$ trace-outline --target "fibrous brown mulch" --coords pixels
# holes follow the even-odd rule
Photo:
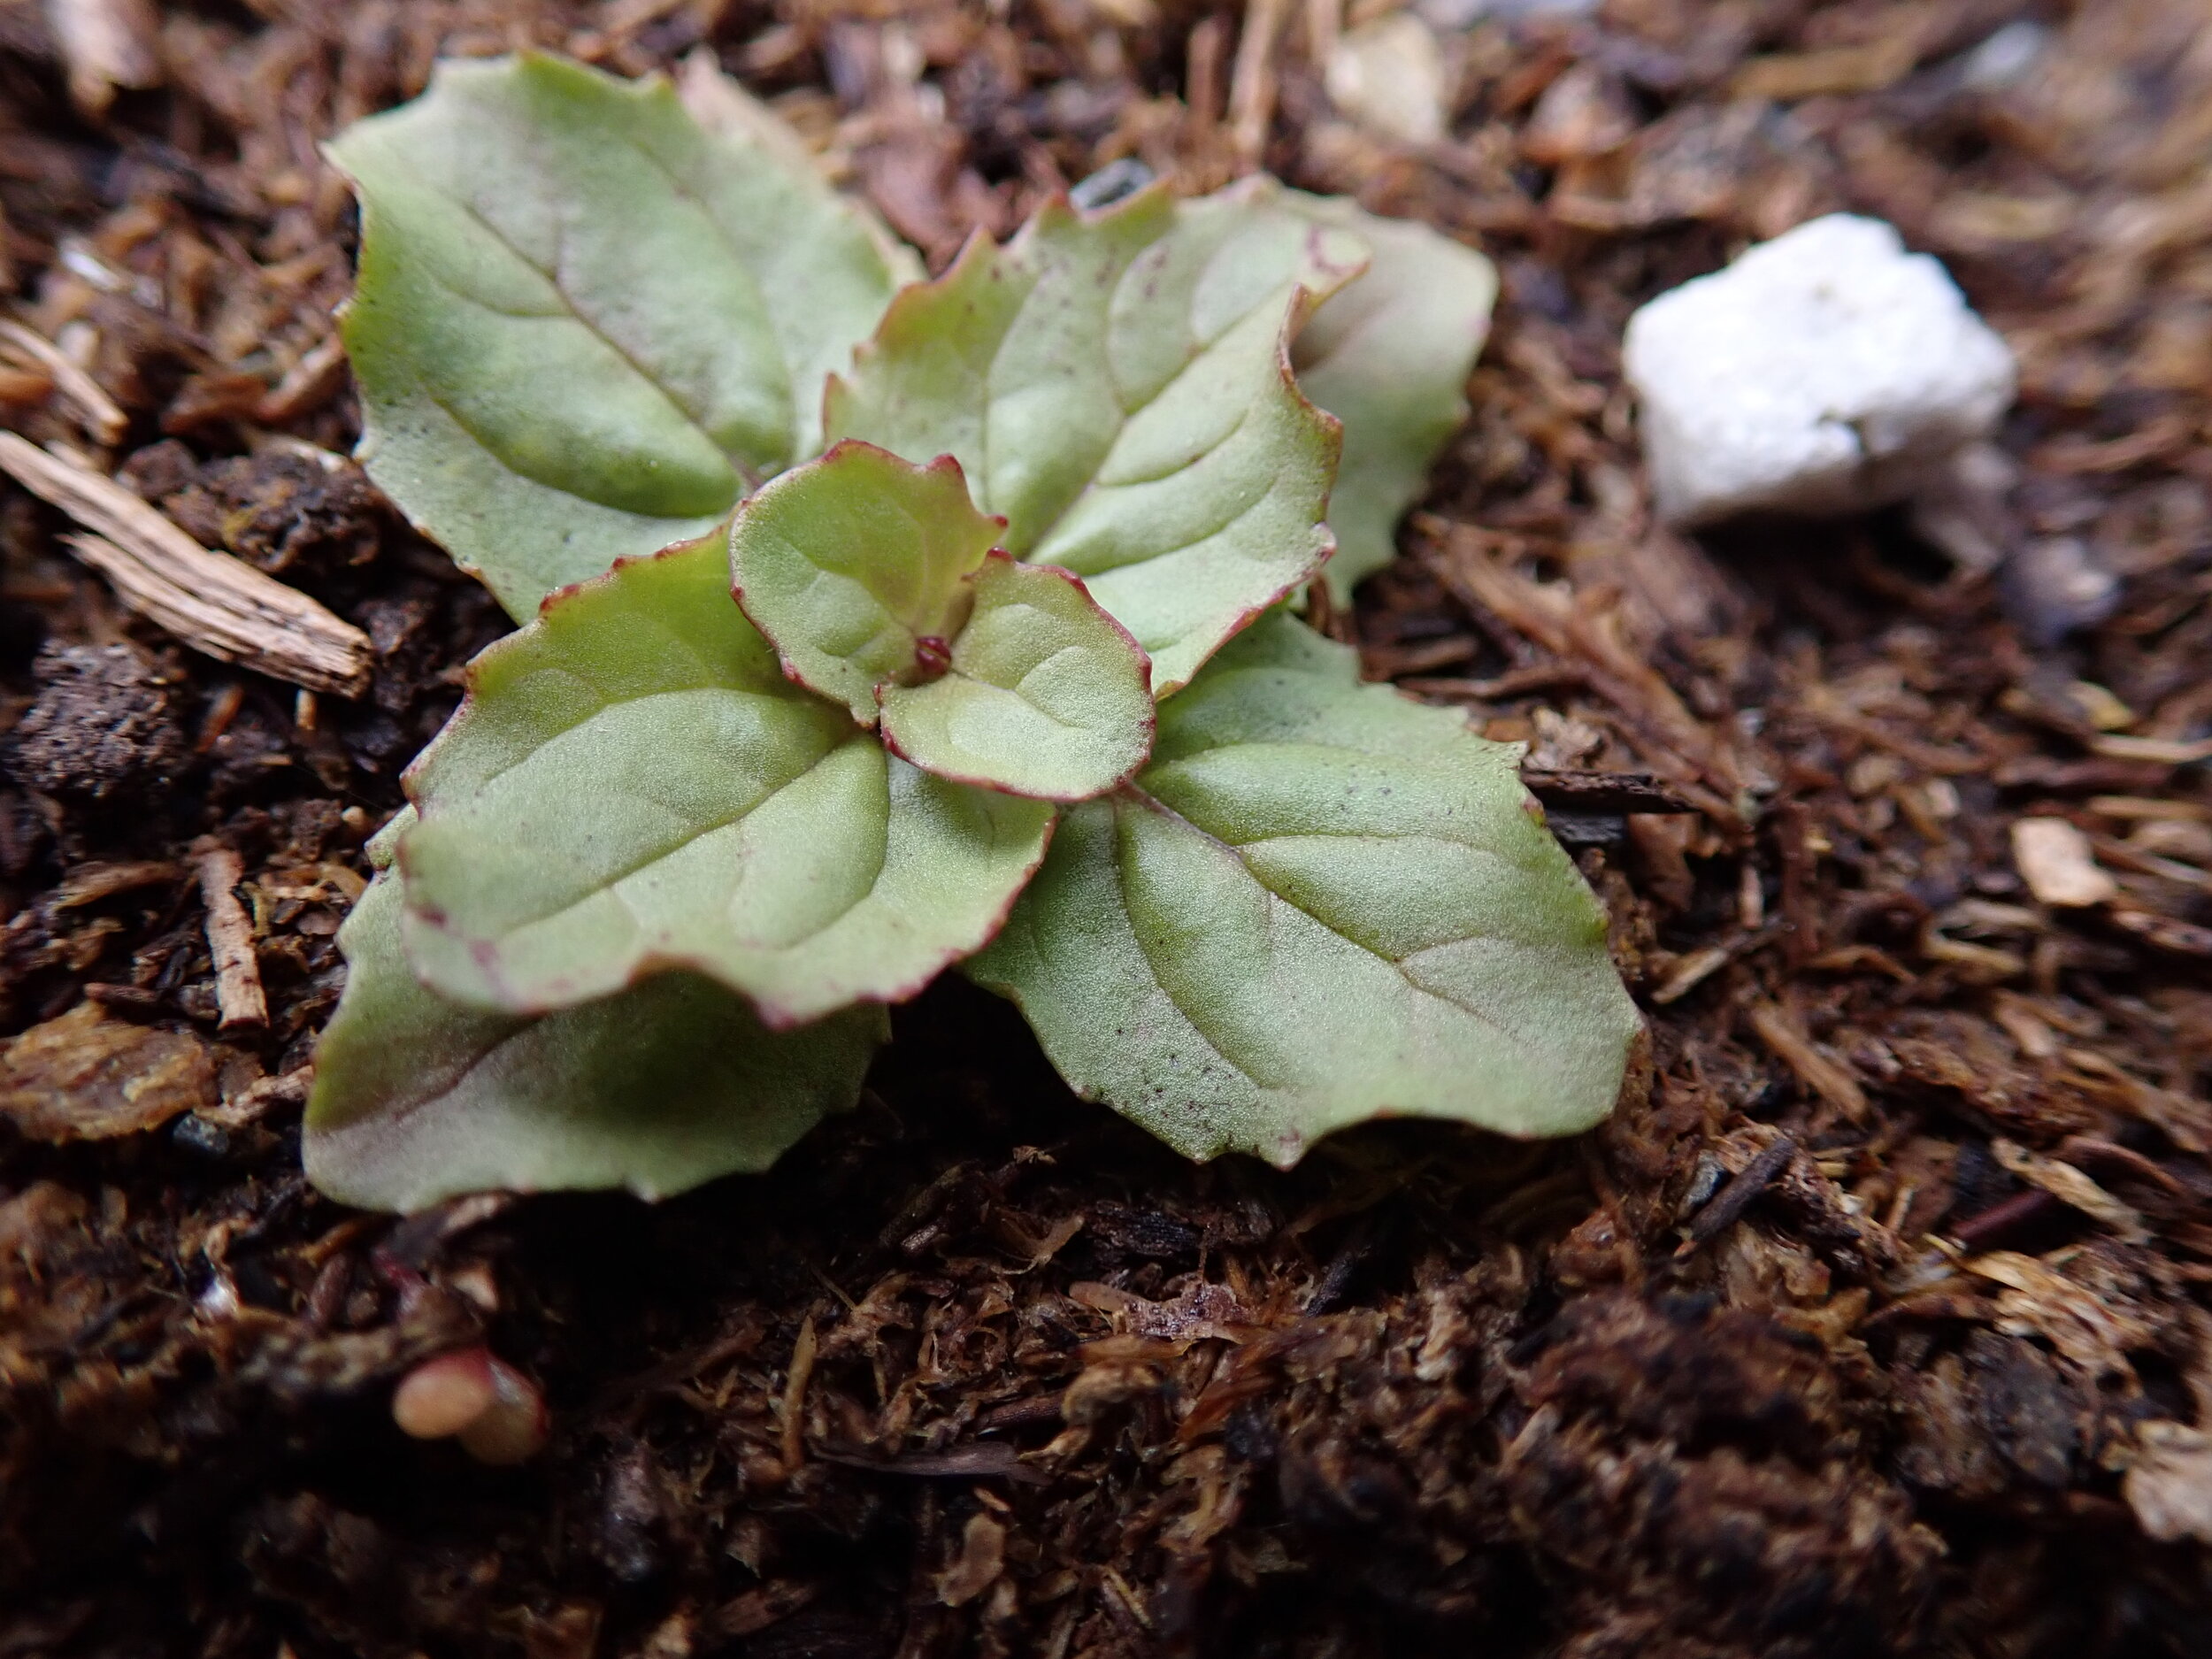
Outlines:
[[[59,516],[12,487],[0,498],[0,1655],[2185,1655],[2212,1640],[2212,11],[2193,0],[1510,4],[1427,0],[1397,50],[1433,50],[1444,137],[1417,138],[1417,72],[1374,101],[1320,67],[1372,44],[1387,4],[1014,0],[986,5],[618,0],[603,4],[19,2],[0,6],[0,276],[13,317],[93,376],[121,432],[35,353],[0,342],[5,424],[77,444],[193,534],[317,595],[373,641],[373,691],[320,699],[179,649],[67,556]],[[764,1178],[728,1180],[654,1210],[613,1196],[472,1202],[404,1222],[345,1213],[302,1184],[296,1128],[311,1046],[342,980],[333,938],[403,766],[455,702],[454,669],[504,624],[344,463],[357,419],[330,329],[349,281],[352,208],[314,142],[421,87],[434,57],[536,43],[638,73],[703,47],[782,110],[932,262],[1120,157],[1204,190],[1256,165],[1476,241],[1501,262],[1506,293],[1462,435],[1387,572],[1334,626],[1386,677],[1517,741],[1601,896],[1652,1041],[1615,1121],[1578,1143],[1519,1148],[1433,1125],[1384,1125],[1326,1143],[1288,1176],[1238,1159],[1194,1169],[1060,1087],[1011,1012],[954,980],[905,1009],[865,1101]],[[1946,512],[1683,540],[1653,526],[1616,345],[1637,302],[1833,207],[1878,213],[1946,262],[2021,357],[2020,405]],[[505,1471],[392,1427],[389,1387],[418,1359],[479,1339],[538,1380],[555,1410],[549,1450]],[[268,1025],[226,1031],[203,907],[208,856],[239,854]],[[2105,874],[2085,905],[2039,902],[2011,841],[2021,818],[2062,819]]]

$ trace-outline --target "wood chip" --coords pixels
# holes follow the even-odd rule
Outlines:
[[[2009,1195],[1997,1203],[1955,1224],[1951,1231],[1958,1247],[1970,1251],[1985,1250],[2027,1225],[2039,1224],[2061,1207],[2052,1194],[2037,1187]]]
[[[1652,773],[1594,770],[1554,770],[1524,767],[1521,772],[1522,783],[1546,806],[1587,812],[1681,814],[1695,812],[1697,806],[1686,795]]]
[[[1807,1088],[1832,1105],[1853,1122],[1863,1122],[1870,1113],[1870,1103],[1861,1085],[1847,1069],[1813,1043],[1789,1013],[1773,1002],[1754,1004],[1748,1012],[1751,1024],[1763,1042],[1787,1065]]]
[[[2078,707],[2093,728],[2104,733],[2120,733],[2137,722],[2139,717],[2110,689],[2094,682],[2077,680],[2068,687],[2068,699]]]
[[[2108,902],[2119,895],[2117,880],[2097,865],[2088,838],[2067,819],[2055,818],[2027,818],[2015,821],[2010,831],[2016,866],[2038,901],[2055,907],[2078,908]]]
[[[772,1582],[735,1598],[710,1615],[708,1623],[713,1631],[729,1639],[741,1638],[763,1632],[809,1604],[818,1595],[820,1586],[804,1582]],[[693,1650],[687,1637],[685,1646],[669,1651],[688,1654]]]
[[[987,1513],[979,1512],[970,1517],[964,1530],[961,1554],[936,1579],[937,1600],[948,1607],[959,1607],[980,1595],[999,1578],[1004,1564],[1005,1526]]]
[[[1286,0],[1248,0],[1232,72],[1228,111],[1232,146],[1242,165],[1256,165],[1262,154],[1275,107],[1278,87],[1274,63],[1288,8]]]
[[[311,1094],[315,1072],[311,1064],[284,1073],[257,1079],[220,1105],[199,1109],[198,1116],[225,1129],[242,1128],[260,1119],[279,1105],[303,1105]]]
[[[253,411],[255,419],[264,425],[283,426],[322,406],[344,383],[347,360],[342,339],[334,333],[305,352],[258,400]]]
[[[86,1001],[58,1018],[28,1029],[0,1048],[0,1110],[29,1139],[51,1142],[111,1138],[151,1129],[188,1110],[213,1103],[217,1096],[215,1069],[204,1043],[189,1033],[161,1030],[112,1018],[96,1003]]]
[[[2201,891],[2212,891],[2212,873],[2176,859],[2168,858],[2109,837],[2100,835],[2088,839],[2093,856],[2120,868]]]
[[[1652,993],[1652,1002],[1663,1006],[1673,1003],[1728,963],[1736,952],[1729,945],[1701,947],[1685,955],[1677,960],[1664,979]]]
[[[127,417],[91,376],[42,335],[16,320],[0,319],[0,343],[37,364],[91,437],[103,447],[118,444],[127,429]]]
[[[2154,949],[2175,955],[2212,960],[2212,928],[2151,911],[2122,908],[2110,913],[2113,924]]]
[[[2001,1136],[1992,1142],[1992,1153],[2002,1168],[2104,1225],[2128,1243],[2146,1243],[2152,1236],[2139,1212],[2109,1193],[2074,1165],[2035,1153]]]
[[[2158,1333],[2126,1306],[2108,1302],[2069,1279],[2045,1261],[2013,1251],[1995,1251],[1968,1257],[1959,1264],[1964,1271],[2006,1287],[1996,1301],[2001,1325],[2045,1337],[2060,1354],[2090,1376],[2132,1376],[2129,1350],[2153,1345]]]
[[[2132,1114],[2156,1127],[2183,1150],[2201,1155],[2212,1153],[2212,1106],[2190,1095],[2147,1083],[2094,1049],[2071,1048],[2064,1050],[2063,1058],[2072,1075],[2066,1080],[2088,1091],[2100,1102]]]
[[[1736,98],[1793,102],[1821,96],[1840,96],[1879,91],[1899,81],[1913,68],[1918,49],[1911,31],[1901,32],[1871,43],[1752,58],[1745,63],[1735,76],[1730,88]]]
[[[266,1003],[259,975],[251,922],[235,891],[243,876],[239,855],[229,848],[203,841],[194,849],[205,914],[205,932],[217,973],[216,994],[222,1031],[262,1027],[267,1023]]]
[[[806,1394],[818,1351],[817,1333],[811,1314],[804,1317],[795,1342],[794,1352],[781,1402],[780,1448],[786,1472],[796,1472],[805,1461],[804,1409]]]
[[[956,1445],[937,1453],[920,1452],[885,1457],[831,1447],[814,1447],[810,1454],[820,1461],[884,1474],[929,1479],[964,1480],[1002,1479],[1025,1485],[1046,1485],[1050,1478],[1022,1460],[1022,1455],[1015,1446],[1002,1441],[978,1441]]]
[[[183,873],[179,864],[165,861],[93,862],[71,868],[54,893],[53,906],[57,910],[83,906],[121,893],[173,882]]]
[[[1341,35],[1327,54],[1325,74],[1330,101],[1356,123],[1386,140],[1413,145],[1437,144],[1446,136],[1448,79],[1439,42],[1433,32],[1414,13],[1403,11],[1365,22]]]
[[[1743,1170],[1738,1171],[1695,1216],[1689,1228],[1689,1238],[1677,1252],[1678,1256],[1689,1254],[1699,1245],[1709,1241],[1740,1218],[1750,1203],[1787,1167],[1798,1150],[1794,1141],[1785,1133],[1759,1153]]]
[[[2103,817],[2135,823],[2166,821],[2202,822],[2212,818],[2212,806],[2199,801],[2160,799],[2122,795],[2096,795],[2086,801],[2087,808]]]
[[[1734,797],[1742,782],[1733,752],[1700,723],[1667,683],[1619,635],[1615,613],[1601,614],[1509,568],[1479,528],[1417,513],[1412,522],[1420,534],[1436,542],[1425,561],[1433,574],[1479,620],[1486,614],[1559,657],[1580,662],[1591,689],[1615,707],[1624,722],[1624,733],[1723,836],[1740,843],[1749,833]]]
[[[2147,1538],[2168,1544],[2186,1539],[2212,1545],[2212,1434],[2170,1421],[2154,1418],[2139,1425],[2135,1459],[2122,1480],[2122,1495]]]
[[[2093,739],[2088,746],[2093,754],[2108,759],[2152,763],[2169,765],[2191,765],[2212,758],[2212,739],[2184,741],[2155,737],[2106,733]]]
[[[2063,1044],[2031,1001],[2013,992],[1999,991],[1993,1001],[1993,1018],[2002,1027],[2028,1058],[2038,1061],[2055,1058],[2062,1051]]]
[[[151,505],[66,452],[42,450],[12,432],[0,431],[0,469],[97,534],[63,538],[78,557],[107,577],[123,601],[205,654],[318,690],[354,697],[368,688],[372,652],[368,637],[311,598],[230,556],[208,551]]]

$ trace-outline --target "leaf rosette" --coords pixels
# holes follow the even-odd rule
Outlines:
[[[1062,1075],[1194,1158],[1241,1150],[1289,1164],[1319,1137],[1379,1115],[1434,1116],[1518,1136],[1575,1133],[1610,1110],[1638,1019],[1607,958],[1602,915],[1517,780],[1512,752],[1379,687],[1280,605],[1335,557],[1340,592],[1389,557],[1394,526],[1455,425],[1494,286],[1482,260],[1426,230],[1256,180],[1198,202],[1153,189],[1097,214],[1052,202],[1007,246],[977,238],[940,279],[890,293],[899,260],[733,86],[701,67],[686,96],[531,56],[442,70],[425,99],[356,127],[333,147],[365,204],[361,284],[346,335],[362,385],[372,474],[527,623],[472,663],[462,709],[406,774],[411,805],[376,846],[380,873],[342,934],[352,976],[321,1050],[304,1145],[316,1182],[353,1201],[408,1209],[478,1187],[626,1186],[649,1196],[772,1161],[821,1118],[851,1104],[895,1003],[954,964],[1019,1003]]]
[[[911,459],[950,453],[963,465],[979,510],[1005,518],[1005,548],[1018,558],[1071,571],[1152,657],[1154,693],[1164,697],[1185,684],[1220,644],[1318,570],[1334,545],[1322,518],[1340,445],[1340,425],[1301,392],[1290,366],[1290,340],[1316,307],[1364,269],[1367,249],[1352,233],[1277,210],[1263,193],[1248,190],[1181,204],[1157,186],[1109,211],[1087,216],[1056,199],[1002,249],[979,236],[939,280],[902,291],[848,374],[832,378],[825,404],[829,435],[863,439]]]

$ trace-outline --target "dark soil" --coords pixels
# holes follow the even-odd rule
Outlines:
[[[13,726],[9,743],[9,773],[23,788],[81,806],[140,800],[169,788],[190,756],[171,680],[130,643],[65,646],[56,643],[42,650],[31,669],[38,695]]]
[[[2212,1648],[2212,13],[2191,0],[1614,1],[1579,19],[1435,0],[1450,111],[1445,142],[1394,144],[1333,111],[1315,63],[1336,1],[1014,0],[1007,5],[639,1],[55,2],[0,7],[0,278],[15,316],[88,365],[129,425],[96,459],[197,535],[313,594],[372,636],[375,686],[351,703],[224,667],[129,615],[58,541],[66,521],[16,488],[0,491],[0,1655],[829,1656],[1563,1655],[1652,1659],[2202,1655]],[[343,979],[333,937],[404,765],[456,702],[455,670],[504,622],[344,464],[357,411],[325,344],[349,280],[352,209],[314,141],[421,88],[432,58],[537,42],[635,73],[703,47],[781,108],[932,261],[1121,156],[1205,190],[1256,165],[1480,242],[1506,279],[1470,423],[1387,571],[1333,626],[1388,678],[1520,741],[1600,895],[1652,1038],[1614,1121],[1579,1142],[1522,1148],[1436,1125],[1383,1125],[1327,1142],[1289,1175],[1236,1158],[1195,1169],[1060,1087],[1011,1010],[953,979],[904,1009],[864,1101],[763,1178],[726,1180],[655,1209],[611,1195],[465,1203],[407,1221],[343,1211],[303,1186],[296,1144],[304,1065]],[[1653,527],[1617,344],[1637,302],[1832,207],[1877,212],[1946,262],[2021,356],[2023,385],[1986,488],[1947,520],[1755,526],[1697,543]],[[479,1340],[538,1381],[554,1413],[546,1453],[504,1471],[393,1427],[391,1385],[420,1358]],[[222,1031],[195,858],[235,849],[271,1009],[265,1029]],[[2039,902],[2009,839],[2024,817],[2072,824],[2113,881],[2086,906]],[[6,424],[96,451],[50,373],[0,348]],[[95,17],[142,50],[102,82],[50,22]]]

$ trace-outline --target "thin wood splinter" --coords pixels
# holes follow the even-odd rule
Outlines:
[[[199,877],[205,915],[205,932],[217,975],[216,992],[221,1031],[265,1026],[267,1009],[254,946],[252,923],[234,891],[243,877],[240,856],[228,847],[204,842],[195,848],[194,860]]]
[[[110,446],[119,443],[127,429],[127,417],[90,375],[42,335],[14,319],[0,319],[0,349],[11,349],[19,357],[33,363],[48,376],[57,394],[87,431],[99,444]]]
[[[122,601],[205,654],[318,690],[354,697],[369,684],[371,648],[367,636],[308,596],[234,557],[205,549],[156,509],[67,452],[42,450],[14,433],[0,431],[0,469],[95,533],[62,538],[78,557],[107,577]]]
[[[1694,1217],[1689,1228],[1689,1236],[1677,1251],[1678,1256],[1686,1255],[1719,1234],[1740,1217],[1751,1202],[1785,1171],[1798,1151],[1794,1139],[1784,1134],[1757,1155],[1744,1169],[1733,1176]]]

